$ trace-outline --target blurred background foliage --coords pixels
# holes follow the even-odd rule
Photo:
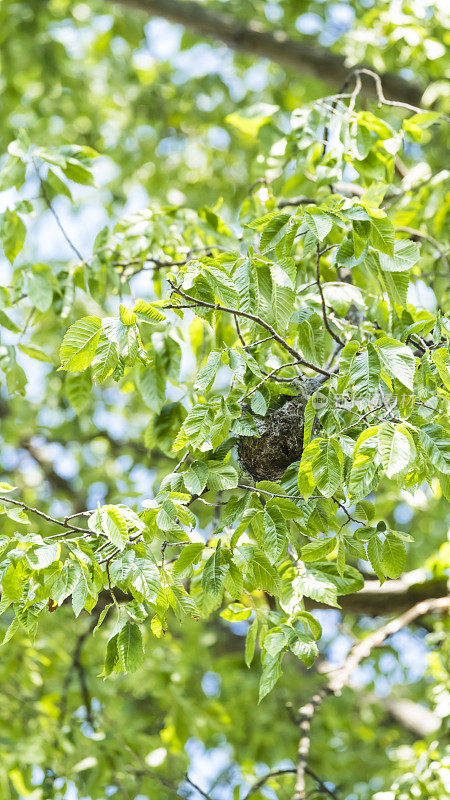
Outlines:
[[[332,73],[328,84],[294,70],[241,53],[233,53],[220,43],[200,39],[191,31],[117,3],[52,0],[47,2],[3,0],[0,8],[2,151],[23,127],[37,145],[87,144],[105,155],[99,177],[106,190],[105,203],[114,209],[134,199],[140,208],[146,202],[186,202],[193,206],[212,204],[221,196],[234,209],[263,170],[257,156],[273,135],[269,126],[261,132],[259,141],[244,135],[226,122],[227,115],[259,103],[278,104],[286,113],[337,88]],[[264,30],[282,30],[312,46],[321,45],[348,56],[349,67],[364,61],[381,72],[392,71],[424,86],[426,107],[437,102],[443,111],[449,105],[448,84],[445,80],[448,11],[445,3],[420,0],[406,2],[324,2],[241,0],[222,2],[207,2],[208,9],[230,13],[243,22],[256,21]],[[436,140],[436,159],[443,153]]]

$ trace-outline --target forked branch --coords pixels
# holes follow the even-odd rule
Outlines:
[[[362,660],[370,655],[373,649],[382,645],[388,637],[406,627],[416,619],[426,614],[436,612],[442,613],[450,608],[450,596],[420,601],[403,613],[371,633],[353,646],[341,667],[330,669],[328,673],[328,681],[326,686],[321,688],[299,711],[300,738],[298,752],[295,790],[292,800],[306,800],[306,786],[305,782],[310,745],[310,730],[313,717],[325,698],[330,694],[339,695],[344,687],[348,684],[352,675]]]

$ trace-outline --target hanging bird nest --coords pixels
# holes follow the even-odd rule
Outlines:
[[[263,417],[253,415],[256,427],[260,433],[259,437],[245,436],[240,436],[237,447],[240,464],[256,481],[265,480],[277,481],[282,477],[288,466],[301,457],[303,447],[304,413],[306,405],[310,397],[323,383],[323,379],[313,379],[292,382],[294,387],[300,392],[297,396],[285,395],[280,396],[278,406]],[[243,410],[252,413],[250,409],[246,406]]]

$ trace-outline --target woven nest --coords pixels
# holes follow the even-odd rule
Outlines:
[[[308,379],[295,386],[301,393],[297,396],[280,396],[281,405],[267,413],[265,417],[254,416],[254,420],[260,436],[256,437],[240,436],[238,443],[238,455],[241,465],[256,481],[265,480],[277,481],[281,478],[289,465],[300,458],[302,453],[304,422],[304,410],[310,396],[318,389],[322,382],[320,379]]]

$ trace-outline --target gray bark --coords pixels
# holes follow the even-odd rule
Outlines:
[[[152,16],[158,16],[191,29],[201,37],[221,41],[233,50],[255,56],[262,57],[322,80],[337,87],[342,86],[353,68],[368,66],[363,64],[348,64],[346,57],[317,45],[312,46],[300,40],[290,38],[285,31],[267,31],[255,22],[242,22],[231,15],[212,11],[194,0],[113,0],[120,4],[141,10]],[[417,83],[408,81],[400,76],[390,72],[380,74],[386,98],[418,105],[423,91]],[[375,95],[375,86],[372,78],[362,75],[362,90]]]

